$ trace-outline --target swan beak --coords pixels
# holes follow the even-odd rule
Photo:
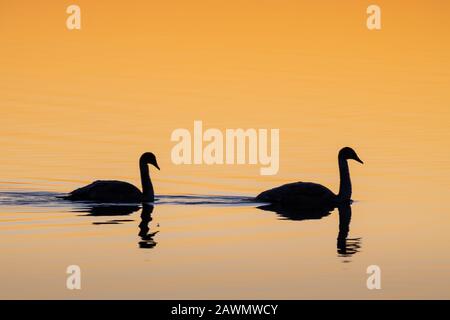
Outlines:
[[[364,164],[364,162],[358,157],[357,156],[354,160],[362,164]]]
[[[160,170],[160,168],[157,163],[155,163],[155,167],[159,170]]]

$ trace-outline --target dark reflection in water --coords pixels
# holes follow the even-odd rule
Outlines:
[[[337,207],[339,215],[339,228],[337,240],[337,252],[339,257],[350,257],[360,251],[361,247],[361,238],[348,238],[352,213],[351,205],[343,205],[338,207]],[[275,212],[283,219],[296,221],[311,220],[318,220],[331,214],[331,213],[335,208],[331,207],[317,208],[306,208],[290,205],[271,204],[258,207],[258,209]],[[349,262],[348,260],[344,260],[344,262]]]
[[[300,221],[305,220],[318,220],[331,214],[333,207],[313,208],[305,208],[293,205],[273,204],[259,206],[258,209],[275,212],[283,219],[290,220]]]
[[[102,204],[84,204],[83,206],[73,211],[76,212],[87,212],[86,216],[106,217],[115,216],[124,216],[132,214],[140,209],[140,205]],[[154,209],[154,205],[143,203],[140,217],[139,230],[138,234],[141,240],[138,243],[139,247],[145,249],[154,248],[157,243],[153,238],[159,231],[154,232],[150,232],[150,228],[149,225],[152,220],[152,213]],[[109,225],[135,221],[130,219],[115,219],[113,220],[109,220],[98,222],[93,222],[94,225]]]
[[[120,216],[129,215],[139,210],[141,206],[135,205],[109,205],[97,204],[93,204],[80,209],[76,210],[76,212],[88,212],[87,216]]]
[[[106,217],[127,216],[141,209],[141,203],[129,204],[104,204],[68,201],[61,199],[65,194],[49,192],[30,192],[0,192],[0,206],[22,206],[66,208],[74,212],[86,213],[87,216]],[[252,197],[240,196],[198,195],[159,195],[157,201],[158,205],[196,205],[221,206],[249,206],[253,207],[257,204]],[[350,257],[361,250],[361,238],[348,238],[352,212],[350,205],[346,205],[337,208],[339,213],[339,231],[337,239],[337,252],[340,257]],[[311,220],[318,220],[331,214],[335,207],[329,207],[312,209],[295,206],[271,205],[258,206],[258,209],[275,212],[283,219],[296,221]],[[140,248],[154,248],[157,244],[153,237],[159,232],[150,232],[150,224],[154,207],[150,204],[142,204],[141,219],[139,226],[139,234],[140,240],[138,244]],[[96,225],[112,225],[134,221],[131,219],[113,219],[92,223]]]
[[[152,213],[154,209],[154,206],[149,204],[143,204],[141,215],[141,221],[139,225],[139,235],[141,239],[139,242],[139,247],[145,249],[150,249],[156,246],[157,242],[155,242],[153,238],[159,231],[154,232],[150,232],[150,228],[149,225],[152,220]]]
[[[339,256],[344,257],[350,257],[354,254],[360,251],[361,247],[361,238],[347,238],[350,229],[350,225],[352,213],[351,205],[346,206],[338,207],[339,217],[339,231],[337,239],[337,252]]]
[[[102,222],[94,222],[91,224],[96,225],[105,225],[120,224],[126,222],[131,222],[135,220],[127,219],[113,219],[115,220],[110,220]]]

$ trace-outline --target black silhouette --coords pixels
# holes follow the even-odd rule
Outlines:
[[[331,213],[335,208],[331,207],[315,208],[305,208],[301,206],[297,207],[292,204],[288,205],[284,204],[272,204],[268,205],[264,205],[256,208],[263,210],[276,212],[282,219],[298,221],[309,220],[319,220],[331,214]],[[360,251],[361,246],[360,242],[361,238],[348,239],[349,228],[351,220],[352,213],[350,204],[346,204],[337,207],[339,214],[339,230],[337,240],[337,252],[340,257],[349,257]]]
[[[142,188],[142,192],[135,186],[129,183],[121,181],[96,181],[84,187],[74,190],[66,196],[64,198],[68,200],[81,201],[112,202],[110,203],[129,203],[152,202],[154,201],[154,192],[152,183],[150,178],[148,164],[152,164],[159,170],[155,155],[152,153],[146,152],[140,158],[139,163]]]
[[[347,160],[352,159],[358,162],[363,163],[363,162],[352,148],[345,147],[340,150],[338,158],[340,177],[340,184],[339,193],[336,195],[329,189],[319,184],[308,182],[298,182],[286,184],[260,193],[255,199],[256,201],[283,205],[283,206],[295,204],[295,208],[306,208],[308,209],[319,208],[318,213],[323,212],[323,209],[333,208],[340,205],[351,203],[351,199],[352,189],[348,164]]]
[[[128,205],[114,205],[93,204],[77,210],[74,212],[87,212],[87,216],[122,216],[129,215],[140,209],[140,206]],[[154,209],[153,205],[147,203],[143,203],[140,217],[139,230],[138,234],[140,238],[139,245],[140,248],[152,248],[156,246],[157,242],[155,242],[153,238],[159,231],[154,232],[150,232],[149,224],[152,220],[152,213]],[[93,222],[94,225],[111,225],[134,221],[130,219],[116,219],[99,222]]]
[[[117,205],[107,204],[90,203],[88,204],[82,204],[85,205],[73,211],[76,212],[89,213],[85,216],[93,216],[97,217],[108,216],[123,216],[132,214],[140,209],[140,205],[125,205],[115,204]],[[95,225],[118,224],[126,222],[130,222],[134,220],[128,219],[115,219],[99,222],[93,222],[94,226]]]
[[[337,251],[340,257],[349,257],[356,253],[360,251],[361,245],[361,238],[348,238],[349,228],[351,220],[352,211],[350,205],[342,206],[338,207],[339,215],[339,231],[337,239]]]
[[[269,211],[276,212],[280,217],[284,219],[300,221],[305,220],[318,220],[331,214],[334,208],[335,207],[324,207],[306,208],[292,204],[275,203],[257,207],[257,208],[265,211]]]
[[[143,206],[141,214],[141,221],[139,225],[139,230],[140,230],[138,235],[140,236],[142,241],[139,242],[139,247],[147,249],[152,248],[156,246],[157,242],[155,242],[153,238],[159,231],[154,232],[150,233],[148,232],[150,231],[149,224],[152,220],[151,214],[152,214],[154,208],[153,205],[147,204],[143,204]]]
[[[95,204],[91,204],[86,207],[76,211],[79,212],[89,212],[88,216],[119,216],[128,215],[139,210],[141,206],[137,205],[111,205]]]
[[[96,225],[111,225],[120,224],[126,222],[131,222],[135,220],[127,219],[113,219],[115,220],[110,220],[102,222],[94,222],[91,224]]]

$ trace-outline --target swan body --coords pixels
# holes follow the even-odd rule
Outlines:
[[[159,169],[156,159],[153,153],[144,153],[140,158],[139,163],[141,176],[142,192],[135,186],[127,182],[111,180],[98,180],[86,186],[77,189],[69,193],[65,198],[66,200],[81,201],[109,202],[116,203],[126,203],[149,202],[154,202],[154,192],[151,180],[149,174],[148,164],[152,164]]]
[[[308,204],[314,207],[330,204],[334,204],[336,196],[331,190],[322,185],[310,182],[295,182],[293,183],[289,183],[260,193],[256,198],[259,202],[277,203],[294,204]]]
[[[340,176],[340,186],[339,193],[335,194],[329,189],[322,185],[310,182],[298,182],[286,184],[260,193],[255,199],[257,201],[275,204],[290,205],[295,205],[299,207],[313,208],[328,207],[334,207],[341,204],[350,203],[352,190],[348,165],[347,160],[351,159],[363,163],[352,148],[346,147],[341,149],[338,156],[338,160]]]
[[[142,193],[137,187],[127,182],[110,180],[98,180],[88,185],[75,190],[70,193],[70,200],[82,200],[104,202],[112,201],[115,202],[141,202],[142,198]]]

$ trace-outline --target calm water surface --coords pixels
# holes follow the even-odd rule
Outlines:
[[[73,139],[46,128],[42,136],[23,129],[23,135],[3,129],[4,155],[0,161],[2,176],[0,183],[0,249],[2,260],[0,298],[131,298],[135,299],[256,298],[346,298],[390,299],[395,298],[450,298],[450,203],[448,199],[450,168],[448,127],[442,126],[449,117],[448,111],[438,115],[410,114],[406,123],[402,113],[391,111],[383,127],[370,114],[355,116],[355,109],[345,117],[330,109],[328,114],[312,114],[310,119],[299,118],[298,127],[286,120],[280,123],[280,171],[276,176],[259,176],[259,166],[175,166],[170,160],[172,122],[161,122],[157,126],[131,127],[128,138],[132,143],[111,143],[124,139],[121,131],[97,129],[95,139],[91,139],[91,131],[80,131]],[[319,182],[338,192],[337,152],[342,145],[352,145],[366,164],[350,163],[354,202],[351,208],[351,220],[341,218],[338,209],[322,219],[297,221],[290,216],[258,209],[248,198],[267,188],[298,180]],[[57,198],[62,194],[97,179],[117,179],[129,181],[139,186],[137,159],[143,150],[156,152],[162,171],[150,170],[158,199],[154,208],[136,207],[113,209],[71,203]],[[66,290],[66,268],[74,263],[82,269],[82,291]],[[382,290],[366,289],[366,268],[371,265],[379,265],[382,272]],[[225,129],[230,122],[211,119],[211,126]],[[338,241],[340,223],[349,227],[348,235]],[[263,111],[266,123],[270,123],[270,111]],[[129,114],[131,120],[141,121],[141,115]],[[246,121],[241,120],[235,127],[245,127]],[[193,123],[185,121],[180,126],[189,127]],[[425,117],[435,122],[422,122]]]
[[[450,53],[448,37],[450,4],[442,1],[378,1],[383,10],[383,30],[371,32],[366,27],[366,4],[361,2],[263,1],[223,1],[148,1],[108,2],[108,10],[99,2],[82,0],[83,30],[70,32],[64,27],[65,7],[48,0],[36,2],[11,1],[0,10],[0,244],[0,298],[131,298],[135,299],[204,298],[358,298],[381,299],[404,298],[450,298]],[[192,130],[194,120],[202,120],[205,129],[276,128],[280,130],[280,171],[274,176],[259,176],[260,166],[174,165],[171,160],[171,134],[177,127]],[[344,146],[353,146],[365,164],[350,162],[354,202],[350,209],[344,208],[318,220],[292,220],[292,216],[259,209],[247,199],[266,189],[292,181],[316,181],[338,192],[337,151]],[[147,150],[156,153],[162,171],[150,170],[158,199],[155,207],[104,208],[66,202],[56,197],[98,179],[126,180],[140,187],[138,157]],[[82,290],[66,290],[66,267],[75,263],[82,269]],[[368,290],[366,268],[377,264],[382,270],[382,290]]]
[[[292,217],[258,209],[244,194],[228,196],[159,196],[155,206],[120,206],[112,208],[81,203],[71,203],[57,198],[62,192],[30,190],[42,188],[34,183],[2,186],[11,189],[0,193],[0,244],[2,255],[1,298],[132,298],[136,299],[201,298],[420,298],[449,298],[450,278],[448,204],[439,192],[425,197],[417,184],[395,182],[385,185],[380,177],[365,173],[365,179],[355,178],[355,190],[362,190],[351,208],[350,232],[344,241],[337,242],[340,223],[340,214],[337,209],[320,220],[294,221]],[[82,267],[82,291],[70,291],[65,288],[65,268],[73,263]],[[382,291],[369,291],[366,287],[366,268],[373,264],[380,265],[382,272]],[[431,184],[432,175],[417,176],[408,180],[422,179],[423,184]],[[359,173],[374,167],[370,160],[365,159],[368,167],[352,170]],[[69,190],[72,186],[68,183],[60,188]]]

